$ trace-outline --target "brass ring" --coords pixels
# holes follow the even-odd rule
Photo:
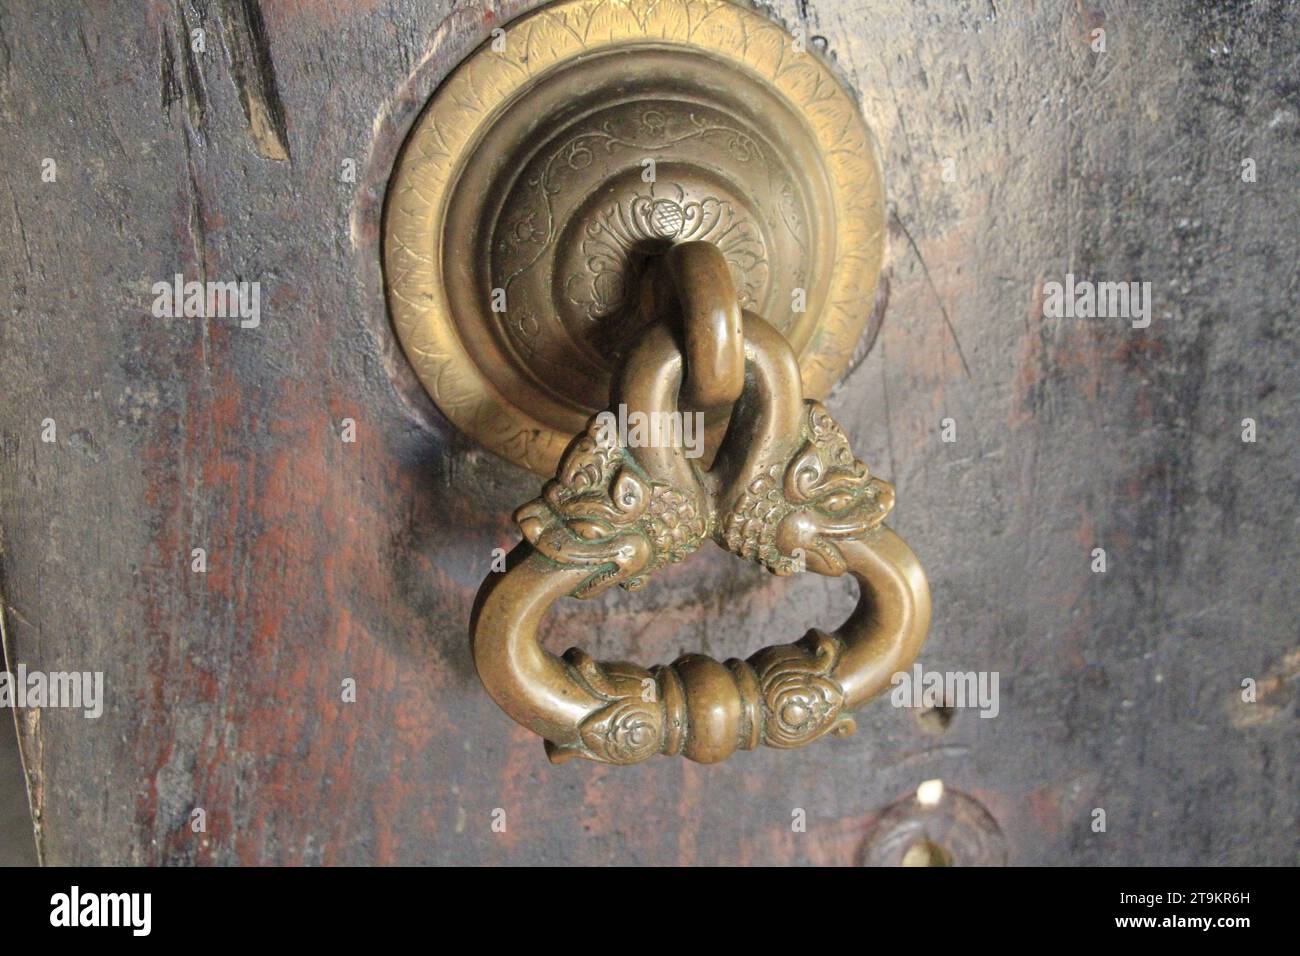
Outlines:
[[[733,404],[740,396],[743,388],[745,364],[741,312],[729,266],[717,246],[703,240],[678,243],[670,248],[663,259],[677,296],[679,311],[683,321],[686,356],[684,391],[688,400],[701,409]]]

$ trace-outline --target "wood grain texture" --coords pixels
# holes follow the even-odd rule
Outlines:
[[[860,712],[858,735],[791,753],[757,751],[712,768],[667,759],[629,768],[546,764],[540,743],[495,708],[471,670],[466,621],[493,548],[513,545],[509,509],[536,493],[536,480],[471,447],[436,414],[396,348],[380,289],[378,238],[383,186],[403,135],[441,76],[520,4],[491,8],[432,0],[221,2],[59,5],[13,0],[0,11],[0,260],[7,302],[0,316],[0,569],[11,666],[105,671],[108,705],[97,721],[57,709],[19,714],[43,857],[49,863],[852,863],[875,813],[936,776],[978,797],[1000,822],[1017,863],[1297,863],[1300,801],[1295,697],[1300,273],[1300,20],[1290,2],[835,0],[777,4],[774,13],[824,38],[880,141],[890,206],[886,312],[874,347],[827,401],[864,460],[899,489],[893,525],[926,564],[935,600],[927,669],[1000,671],[1001,715],[989,721],[963,710],[940,737],[883,701]],[[664,661],[687,649],[727,658],[840,621],[854,602],[845,586],[808,575],[779,581],[712,548],[637,593],[569,603],[551,624],[551,647],[580,643],[598,657]],[[262,282],[262,324],[152,317],[150,285],[174,275]],[[1070,273],[1099,280],[1152,282],[1153,323],[1042,318],[1042,285]],[[1237,702],[1244,677],[1261,682],[1254,711]],[[190,548],[207,548],[209,572],[190,572]],[[1088,571],[1094,546],[1108,549],[1108,573]],[[190,832],[191,808],[207,810],[208,833]],[[1091,808],[1107,809],[1108,833],[1091,832]],[[1258,443],[1240,441],[1241,418],[1258,421]],[[42,158],[57,160],[58,182],[41,182]],[[791,809],[807,811],[807,833],[791,833]],[[57,422],[57,444],[38,440],[44,418]],[[340,681],[356,679],[357,703],[341,702]],[[207,52],[194,54],[185,38],[203,28]],[[1256,160],[1258,182],[1240,181],[1244,157]],[[339,439],[343,418],[356,420],[356,444]],[[344,159],[357,161],[358,183],[340,181]],[[1094,28],[1106,29],[1107,53],[1088,46]],[[947,416],[959,440],[939,440]]]

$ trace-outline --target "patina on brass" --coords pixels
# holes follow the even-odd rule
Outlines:
[[[768,318],[795,350],[804,394],[822,398],[844,372],[870,313],[882,253],[883,197],[875,147],[850,95],[817,56],[761,15],[722,0],[562,0],[520,18],[459,66],[439,88],[414,128],[394,173],[386,205],[384,260],[390,310],[406,353],[431,396],[452,422],[493,451],[540,474],[552,474],[568,441],[605,402],[615,370],[646,329],[636,293],[646,272],[680,265],[656,262],[675,244],[701,240],[718,248],[735,288],[738,305]],[[725,405],[738,382],[721,374],[737,360],[715,349],[717,394],[687,390],[698,406]],[[725,410],[713,420],[714,444],[725,424]]]
[[[572,442],[540,497],[515,512],[524,540],[510,557],[510,569],[485,581],[471,625],[475,666],[489,693],[514,720],[543,736],[554,763],[575,757],[615,764],[634,764],[662,752],[709,764],[760,744],[787,749],[855,729],[850,710],[889,685],[892,674],[911,666],[929,627],[929,593],[924,573],[908,546],[882,523],[894,501],[893,486],[871,476],[821,402],[803,399],[798,362],[780,331],[746,311],[742,333],[747,376],[713,467],[705,471],[676,444],[627,448],[597,415]],[[858,607],[836,631],[810,630],[800,641],[764,648],[747,659],[721,662],[697,653],[650,670],[625,662],[598,662],[577,647],[556,658],[539,643],[538,630],[553,603],[563,596],[590,597],[616,584],[635,591],[658,569],[688,557],[708,540],[781,576],[805,570],[832,576],[852,574],[861,586]],[[629,357],[610,403],[662,416],[676,411],[686,362],[667,324],[650,326]]]

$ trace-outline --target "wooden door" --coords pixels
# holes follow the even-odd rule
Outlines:
[[[880,334],[828,401],[863,459],[899,489],[894,526],[926,565],[935,599],[926,670],[999,674],[997,717],[969,708],[923,713],[877,701],[860,713],[858,734],[791,752],[760,750],[711,767],[665,758],[630,768],[546,763],[539,740],[511,723],[480,688],[469,656],[467,619],[494,548],[514,545],[510,509],[537,493],[537,479],[478,450],[445,422],[417,383],[388,323],[380,273],[380,209],[393,160],[420,107],[459,59],[527,5],[414,0],[170,0],[72,5],[13,0],[0,13],[0,151],[5,218],[0,582],[8,669],[103,673],[103,715],[32,705],[17,712],[40,853],[47,863],[847,864],[857,861],[880,813],[934,778],[988,809],[1015,863],[1296,863],[1300,798],[1295,707],[1298,540],[1300,168],[1300,20],[1285,0],[970,0],[782,0],[768,11],[823,46],[856,90],[881,149],[889,197],[888,254],[876,308]],[[652,663],[698,648],[723,659],[839,621],[855,599],[846,585],[810,576],[778,579],[711,548],[638,593],[567,602],[550,623],[548,645]],[[259,321],[155,317],[153,284],[174,278],[260,283]],[[1150,322],[1046,315],[1045,299],[1066,279],[1150,283]]]

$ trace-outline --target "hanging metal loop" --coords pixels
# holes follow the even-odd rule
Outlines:
[[[491,696],[518,722],[540,734],[554,763],[575,757],[615,764],[632,764],[661,753],[711,763],[759,745],[794,748],[826,735],[853,732],[850,710],[888,685],[892,674],[911,665],[927,632],[930,607],[926,577],[911,550],[883,524],[895,493],[853,456],[845,434],[820,403],[803,399],[797,362],[785,339],[761,318],[743,315],[741,384],[726,437],[707,473],[677,445],[627,447],[598,414],[571,444],[541,495],[514,515],[525,538],[508,561],[509,571],[484,582],[472,624],[474,663]],[[658,569],[689,557],[708,538],[742,558],[758,561],[775,573],[852,574],[860,584],[859,604],[844,624],[830,632],[813,629],[797,642],[766,647],[745,660],[718,661],[696,653],[650,669],[623,662],[598,662],[577,647],[556,658],[539,645],[538,630],[551,605],[562,596],[591,597],[616,584],[635,591]],[[686,324],[687,358],[663,323],[652,326],[629,358],[614,394],[614,404],[661,415],[677,412],[684,370],[697,368],[696,397],[717,399],[730,393],[736,379],[726,318],[708,291],[709,253],[684,252],[672,268]]]

